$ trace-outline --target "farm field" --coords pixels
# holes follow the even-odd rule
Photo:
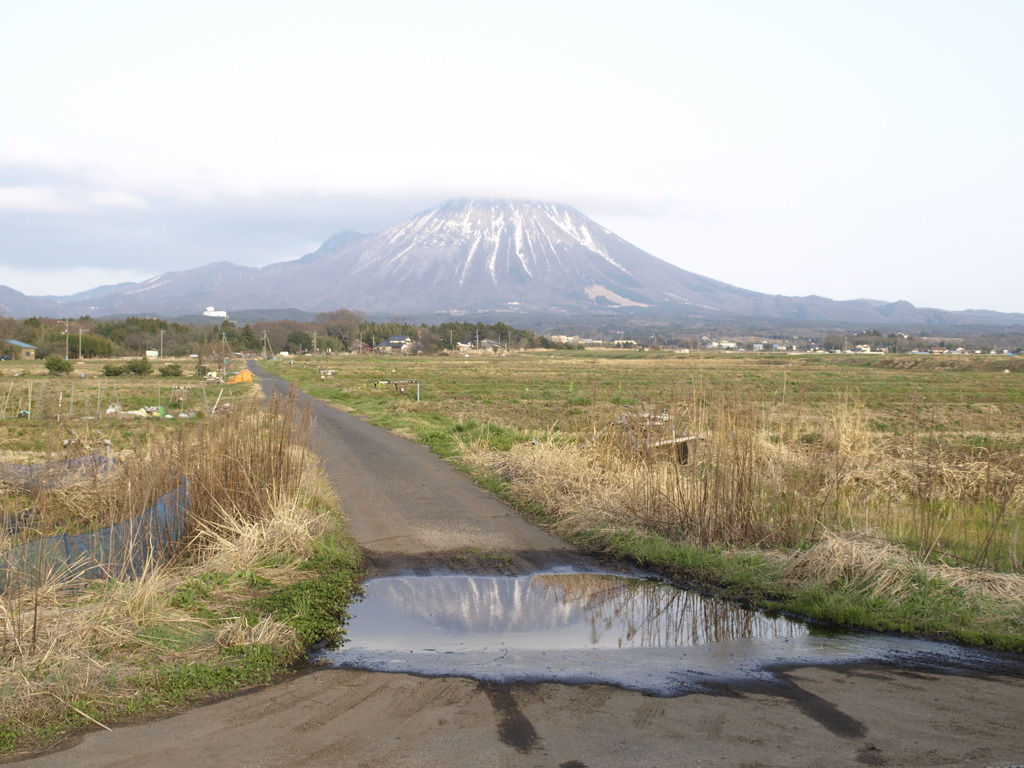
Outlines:
[[[1014,432],[1024,441],[1020,418],[1024,412],[1024,359],[1004,357],[965,357],[717,354],[705,355],[641,352],[553,352],[542,350],[507,355],[441,356],[353,355],[268,361],[266,367],[314,389],[320,381],[323,392],[336,400],[373,412],[375,381],[420,380],[424,412],[452,418],[471,417],[528,430],[581,431],[604,418],[615,418],[625,406],[672,407],[696,397],[727,396],[739,403],[824,411],[843,398],[873,411],[875,431],[904,433],[911,431]],[[391,409],[408,408],[391,402]]]
[[[220,407],[239,403],[256,392],[250,385],[225,385],[219,377],[209,379],[195,375],[196,362],[185,359],[162,359],[153,366],[154,372],[148,376],[104,376],[104,366],[121,364],[125,361],[96,360],[72,361],[72,372],[66,376],[49,376],[42,361],[0,361],[0,427],[3,431],[3,449],[9,451],[46,451],[49,447],[40,436],[56,424],[62,424],[65,438],[73,431],[102,423],[113,437],[138,434],[140,409],[147,409],[147,416],[193,417]],[[155,373],[161,366],[170,364],[180,367],[182,376],[163,376]],[[234,361],[232,371],[244,368],[244,361]]]
[[[1016,357],[686,354],[540,351],[508,355],[416,357],[354,356],[266,361],[267,369],[292,380],[312,394],[429,445],[562,534],[593,547],[661,565],[680,578],[718,585],[771,606],[790,582],[803,597],[784,603],[791,609],[843,623],[951,636],[1014,648],[1024,643],[1024,628],[1013,612],[1024,598],[1024,367]]]

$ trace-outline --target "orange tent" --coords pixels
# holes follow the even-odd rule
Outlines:
[[[248,369],[244,369],[237,373],[229,379],[227,381],[228,384],[249,382],[253,382],[253,375]]]

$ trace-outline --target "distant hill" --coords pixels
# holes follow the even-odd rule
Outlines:
[[[452,200],[371,236],[347,230],[330,238],[316,251],[296,259],[255,269],[222,261],[193,269],[166,273],[143,282],[94,289],[67,297],[31,297],[0,287],[0,304],[9,315],[91,316],[142,314],[172,317],[199,314],[206,305],[228,310],[233,319],[243,310],[313,313],[341,308],[360,310],[376,317],[453,317],[500,314],[522,324],[535,317],[613,318],[670,321],[758,318],[805,324],[988,326],[1024,325],[1024,315],[979,310],[953,311],[917,308],[907,302],[837,301],[818,296],[796,297],[766,294],[740,288],[679,268],[637,248],[574,209],[561,205],[526,200]]]
[[[3,314],[13,317],[28,317],[32,316],[55,317],[61,316],[64,311],[63,306],[58,299],[47,297],[31,297],[6,286],[0,286],[0,308]]]

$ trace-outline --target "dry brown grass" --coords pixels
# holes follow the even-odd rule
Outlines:
[[[88,509],[75,519],[106,521],[127,513],[131,504],[145,503],[184,475],[193,489],[193,533],[171,563],[150,562],[138,578],[90,584],[70,583],[58,572],[32,589],[12,583],[0,596],[0,723],[39,723],[72,709],[89,718],[74,702],[130,701],[137,693],[122,682],[156,664],[196,662],[214,658],[221,648],[258,642],[293,650],[299,646],[294,630],[269,618],[250,626],[233,608],[246,597],[247,573],[284,585],[297,580],[293,559],[308,556],[326,524],[326,511],[337,503],[316,461],[299,445],[308,422],[280,401],[268,411],[256,408],[199,424],[193,434],[175,434],[167,445],[151,444],[127,457],[109,484],[117,491],[82,483],[43,500],[46,510]],[[182,586],[208,572],[231,574],[206,603],[220,619],[205,615],[200,618],[173,604],[173,598]],[[270,566],[263,561],[271,555],[285,555]]]
[[[843,582],[854,585],[868,595],[901,597],[920,588],[921,580],[940,581],[969,595],[993,598],[1008,603],[1024,606],[1024,575],[1006,574],[983,570],[925,563],[916,555],[905,548],[889,541],[882,534],[867,532],[840,532],[824,531],[816,544],[808,550],[794,555],[784,572],[785,578],[800,582]]]
[[[324,510],[332,506],[332,491],[324,477],[307,471],[301,497],[286,498],[276,502],[272,516],[255,519],[231,515],[224,511],[219,512],[216,520],[201,523],[196,532],[195,545],[204,552],[203,562],[205,568],[226,571],[247,570],[262,559],[274,553],[289,552],[301,557],[309,557],[316,541],[328,526],[328,513],[311,511]]]
[[[643,528],[699,546],[789,548],[817,540],[824,530],[855,531],[874,530],[914,548],[922,558],[940,554],[1003,570],[1020,570],[1024,553],[1024,457],[1017,451],[967,451],[932,441],[881,436],[870,428],[867,410],[842,400],[826,413],[705,397],[634,423],[620,423],[594,432],[591,440],[575,442],[562,437],[521,444],[505,452],[487,451],[482,445],[463,447],[470,460],[495,471],[508,480],[513,497],[552,512],[567,530]],[[662,443],[672,435],[698,436],[683,464]]]
[[[300,647],[298,638],[293,628],[275,620],[269,617],[264,617],[255,624],[250,625],[239,616],[223,623],[217,633],[215,640],[216,644],[221,647],[234,647],[259,644],[282,648],[291,648],[298,651]]]

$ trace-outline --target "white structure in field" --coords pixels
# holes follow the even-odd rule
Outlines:
[[[202,314],[207,317],[227,318],[227,312],[224,310],[217,310],[212,306],[208,306]]]

